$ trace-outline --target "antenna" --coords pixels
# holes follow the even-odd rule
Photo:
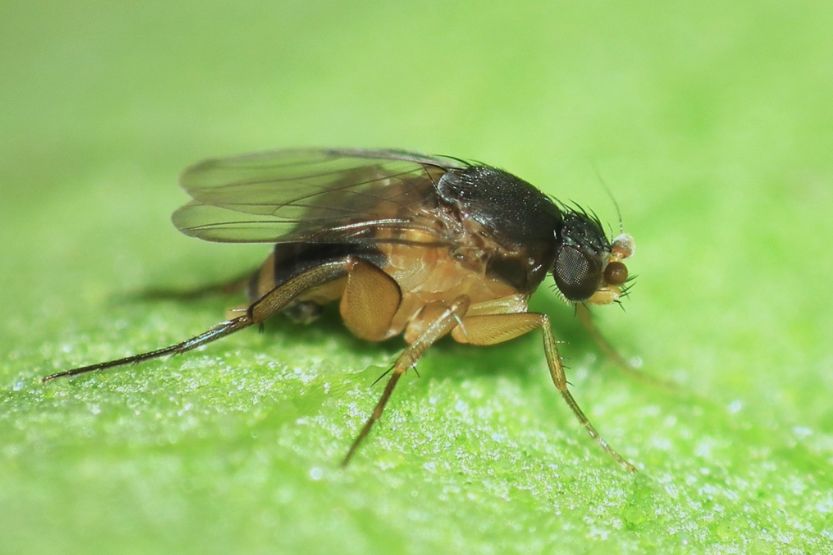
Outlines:
[[[602,186],[614,205],[617,215],[619,222],[620,234],[624,234],[624,226],[620,208],[618,203],[612,192],[605,181],[601,174],[597,164],[594,160],[592,163],[594,171]]]

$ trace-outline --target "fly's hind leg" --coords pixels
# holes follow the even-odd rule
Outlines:
[[[553,383],[588,434],[615,460],[629,472],[636,472],[637,469],[605,441],[579,406],[569,391],[565,373],[547,315],[536,313],[522,312],[518,313],[476,315],[464,317],[463,326],[452,331],[452,337],[458,342],[479,345],[492,345],[513,339],[539,328],[543,334],[545,353]]]
[[[190,300],[199,299],[214,295],[222,295],[240,292],[246,290],[249,286],[253,276],[257,273],[257,269],[252,270],[223,281],[195,287],[189,289],[155,288],[145,289],[132,294],[131,297],[149,300]]]
[[[379,341],[387,338],[391,322],[400,306],[402,297],[400,289],[395,280],[373,264],[362,260],[354,260],[350,265],[344,290],[339,305],[340,314],[347,328],[357,337],[371,341]]]
[[[351,460],[359,446],[369,433],[375,422],[379,420],[390,397],[401,376],[410,368],[414,366],[423,353],[434,343],[447,334],[458,325],[469,307],[469,299],[465,296],[461,296],[456,299],[435,319],[428,325],[420,336],[408,346],[397,359],[392,369],[390,377],[378,402],[342,461],[342,466],[346,466]]]
[[[248,306],[242,314],[223,322],[200,334],[184,341],[159,349],[110,361],[77,368],[52,374],[43,378],[43,382],[128,364],[133,364],[167,355],[183,353],[253,325],[258,324],[280,311],[301,294],[312,288],[340,278],[346,275],[353,261],[349,256],[343,259],[324,263],[289,279]]]

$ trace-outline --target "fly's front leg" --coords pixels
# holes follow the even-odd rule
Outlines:
[[[614,362],[620,370],[629,375],[642,381],[668,389],[676,389],[676,384],[653,376],[641,371],[628,362],[613,346],[604,336],[593,321],[591,312],[589,308],[581,303],[576,306],[576,311],[579,321],[594,341],[600,350]]]
[[[201,346],[255,324],[259,324],[282,309],[303,292],[311,288],[339,278],[346,274],[353,259],[348,257],[342,260],[325,263],[289,279],[250,305],[243,314],[219,324],[203,333],[181,342],[159,349],[106,362],[99,363],[52,374],[43,378],[43,382],[128,364],[133,364],[167,355],[183,353]]]
[[[454,330],[451,335],[458,342],[479,345],[491,345],[510,340],[525,334],[537,328],[543,332],[545,354],[553,382],[560,393],[589,435],[596,440],[606,452],[628,471],[633,472],[638,470],[605,441],[581,409],[569,391],[565,373],[547,315],[536,313],[515,313],[511,314],[500,314],[467,316],[463,321],[463,326]]]
[[[355,439],[348,452],[342,462],[342,466],[346,466],[350,461],[361,443],[369,433],[372,427],[381,416],[392,393],[401,376],[410,368],[415,365],[424,352],[435,342],[447,334],[458,325],[469,307],[469,299],[465,296],[460,296],[445,309],[436,319],[432,321],[418,338],[406,348],[396,361],[392,369],[391,375],[380,398],[370,416]]]

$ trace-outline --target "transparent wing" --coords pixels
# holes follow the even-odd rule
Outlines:
[[[388,230],[383,235],[391,240],[407,230],[425,232],[422,236],[438,242],[444,242],[432,216],[437,205],[434,184],[448,169],[465,167],[468,163],[454,158],[424,156],[403,151],[385,150],[316,149],[312,150],[279,150],[228,158],[210,159],[187,168],[181,177],[181,184],[194,200],[174,212],[173,223],[185,234],[207,240],[225,242],[356,242],[378,240],[379,230]]]

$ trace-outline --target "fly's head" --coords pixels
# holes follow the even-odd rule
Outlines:
[[[606,236],[597,218],[581,210],[569,210],[564,211],[563,225],[557,236],[553,274],[558,291],[567,301],[575,303],[606,304],[617,301],[627,293],[628,271],[624,261],[634,253],[634,241],[629,235],[622,233],[610,241]]]

